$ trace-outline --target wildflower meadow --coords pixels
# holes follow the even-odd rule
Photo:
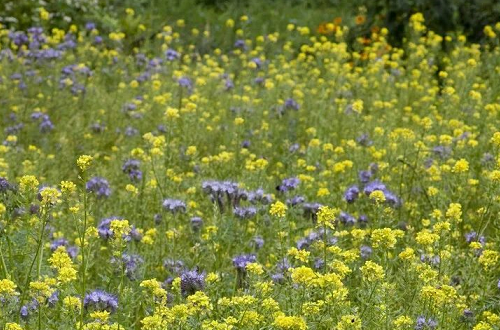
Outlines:
[[[364,15],[355,17],[351,28],[341,17],[318,25],[288,21],[278,30],[258,35],[250,27],[260,23],[257,16],[242,15],[228,18],[215,25],[190,24],[189,13],[164,25],[151,27],[131,7],[120,13],[129,28],[143,35],[118,30],[102,32],[98,21],[59,27],[49,24],[54,13],[40,8],[38,25],[18,30],[3,24],[0,32],[0,329],[156,330],[171,329],[361,330],[500,329],[500,24],[484,26],[482,40],[474,43],[458,31],[441,35],[428,28],[423,13],[413,13],[407,21],[400,46],[389,43],[390,31],[381,25],[348,40],[352,30],[366,23]]]

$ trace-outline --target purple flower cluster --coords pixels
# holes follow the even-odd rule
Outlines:
[[[314,242],[318,240],[323,240],[325,236],[329,236],[330,232],[327,228],[326,232],[323,228],[321,228],[317,231],[313,231],[311,232],[306,236],[298,240],[296,245],[299,250],[305,250],[309,248],[313,243]],[[337,238],[335,237],[330,237],[327,243],[329,245],[335,245],[337,242]]]
[[[4,193],[8,191],[13,189],[13,187],[6,178],[0,177],[0,193]]]
[[[198,232],[201,228],[203,225],[203,219],[200,217],[192,217],[190,220],[192,230],[195,232]]]
[[[241,201],[248,201],[252,204],[260,203],[266,205],[271,203],[272,199],[271,195],[265,193],[263,189],[260,188],[254,191],[247,191],[238,187],[238,183],[230,181],[215,181],[211,180],[202,182],[202,189],[206,194],[210,196],[212,202],[217,204],[221,212],[225,211],[227,206],[229,209],[234,208],[234,213],[239,217],[248,217],[254,212],[254,208],[248,208],[244,210],[238,208]]]
[[[112,238],[114,234],[112,230],[110,228],[111,222],[114,220],[124,220],[123,218],[115,216],[110,217],[102,219],[100,223],[97,228],[99,236],[103,239],[108,240],[106,239]],[[135,241],[139,241],[142,239],[142,235],[137,229],[135,226],[131,226],[131,230],[129,234],[123,237],[125,241],[129,241],[132,239]]]
[[[253,217],[257,214],[257,208],[253,206],[249,206],[251,207],[235,207],[233,210],[233,214],[240,219],[249,219]]]
[[[178,213],[182,213],[186,212],[187,208],[185,203],[183,201],[175,199],[170,199],[168,198],[163,201],[162,205],[165,210],[169,211],[174,214]]]
[[[137,272],[139,265],[143,263],[144,261],[142,257],[136,254],[129,254],[125,253],[119,258],[113,258],[111,263],[119,265],[119,268],[117,268],[117,271],[121,271],[123,268],[126,276],[131,280],[135,280],[137,277]]]
[[[417,330],[422,330],[426,329],[427,330],[431,330],[436,328],[438,324],[434,319],[430,318],[426,318],[423,316],[419,316],[416,321],[414,329]]]
[[[122,169],[123,173],[128,174],[130,180],[135,181],[140,181],[142,178],[142,172],[140,169],[140,161],[135,159],[129,159],[123,164]]]
[[[95,290],[85,295],[83,302],[85,309],[95,311],[107,311],[111,313],[115,312],[118,307],[118,298],[114,295],[106,292],[102,290]]]
[[[165,58],[166,56],[167,61],[173,61],[180,58],[180,56],[178,52],[172,49],[167,49],[165,53]]]
[[[196,270],[190,270],[182,273],[180,277],[181,281],[180,285],[181,289],[181,293],[185,296],[191,295],[198,291],[202,291],[205,286],[205,272],[200,273]]]
[[[233,265],[239,273],[246,273],[246,266],[250,263],[256,262],[257,258],[254,254],[244,254],[236,256],[232,259]]]
[[[54,126],[50,119],[49,115],[41,113],[42,112],[36,112],[32,113],[31,118],[34,121],[39,121],[39,128],[40,132],[44,133],[48,133],[54,129]]]
[[[86,187],[87,191],[93,193],[99,198],[106,197],[106,198],[110,196],[111,194],[111,190],[108,182],[105,178],[99,177],[93,177],[86,183]]]
[[[276,187],[276,188],[279,192],[283,192],[283,193],[296,189],[300,182],[301,181],[297,178],[293,177],[291,178],[289,178],[283,179],[281,184]]]
[[[53,240],[50,244],[50,249],[53,253],[59,246],[64,246],[69,256],[73,259],[77,256],[78,252],[78,248],[75,246],[70,246],[68,240],[64,238],[59,238],[55,240]]]
[[[385,197],[385,203],[392,207],[397,207],[401,206],[401,200],[392,192],[387,188],[385,184],[377,180],[370,181],[377,170],[376,166],[371,166],[370,171],[359,171],[358,176],[362,189],[363,193],[368,196],[373,192],[378,190],[383,192]],[[350,185],[344,193],[344,198],[346,202],[352,204],[359,198],[361,190],[359,185]]]

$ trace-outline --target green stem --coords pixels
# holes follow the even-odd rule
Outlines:
[[[30,265],[29,269],[27,273],[25,282],[23,286],[22,292],[20,300],[18,315],[17,317],[19,322],[21,309],[26,298],[28,292],[28,288],[31,278],[31,273],[35,264],[38,259],[39,254],[42,246],[43,238],[44,231],[46,223],[45,220],[45,214],[43,214],[40,232],[40,236],[37,243],[37,246],[35,255]]]
[[[82,261],[80,269],[81,274],[82,278],[81,291],[81,303],[80,326],[80,330],[84,329],[83,328],[84,322],[84,312],[85,314],[84,305],[84,299],[86,288],[86,267],[85,248],[85,244],[87,225],[87,192],[84,186],[84,219],[83,228],[80,241],[82,253]]]
[[[2,265],[2,266],[4,273],[4,277],[8,279],[10,278],[10,275],[7,268],[4,257],[3,252],[3,245],[1,241],[0,242],[0,258]]]

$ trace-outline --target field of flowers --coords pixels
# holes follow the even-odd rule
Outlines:
[[[463,35],[440,36],[427,29],[422,14],[412,15],[401,49],[389,45],[387,29],[373,29],[370,36],[351,43],[344,42],[347,29],[340,20],[315,27],[288,25],[285,32],[255,36],[245,32],[249,17],[230,18],[218,31],[228,36],[221,48],[212,47],[210,27],[194,28],[181,19],[135,44],[121,31],[103,35],[94,23],[64,29],[35,27],[26,31],[0,30],[0,329],[101,329],[205,329],[347,330],[352,329],[500,329],[500,154],[500,25],[484,27],[485,40],[481,45],[469,43]],[[133,9],[126,13],[133,20]]]

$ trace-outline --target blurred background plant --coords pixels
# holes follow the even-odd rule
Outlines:
[[[0,2],[0,22],[12,29],[24,30],[32,26],[40,26],[66,28],[73,24],[80,26],[92,21],[102,32],[122,31],[128,36],[133,36],[132,46],[148,38],[152,38],[163,26],[184,18],[190,26],[197,26],[201,29],[208,27],[220,30],[227,19],[245,15],[249,17],[244,30],[253,35],[264,35],[271,32],[284,33],[288,23],[307,26],[321,34],[329,34],[333,32],[332,25],[341,23],[349,27],[349,41],[354,42],[357,38],[369,36],[373,29],[388,28],[391,43],[398,46],[405,35],[405,25],[411,15],[417,12],[423,12],[427,27],[441,35],[449,33],[462,33],[474,42],[480,42],[484,35],[482,30],[484,26],[500,21],[500,1],[495,0],[331,0],[144,0],[13,0]],[[215,38],[224,38],[224,34],[220,34],[214,29]],[[46,11],[51,16],[44,22],[43,15]],[[133,9],[134,15],[126,14],[126,8]],[[221,40],[212,40],[219,45]]]

